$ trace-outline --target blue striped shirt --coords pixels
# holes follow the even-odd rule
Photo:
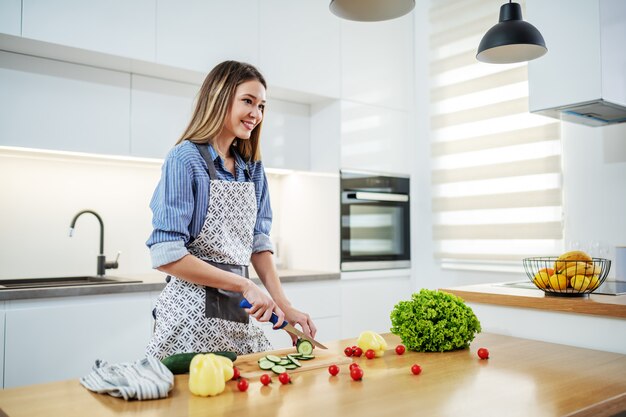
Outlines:
[[[163,164],[161,178],[153,195],[150,205],[153,215],[153,232],[146,243],[150,250],[153,268],[177,261],[189,253],[187,246],[199,235],[207,215],[209,199],[209,177],[206,163],[193,143],[184,141],[169,152]],[[273,251],[269,236],[272,220],[272,215],[266,175],[261,161],[246,163],[235,151],[235,176],[225,169],[222,160],[210,144],[208,148],[216,168],[218,179],[229,181],[246,181],[245,171],[246,165],[255,187],[257,203],[257,217],[254,229],[253,253],[268,250]]]

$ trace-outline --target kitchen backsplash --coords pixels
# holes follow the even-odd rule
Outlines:
[[[78,220],[73,237],[69,238],[69,226],[73,216],[80,210],[93,209],[101,215],[105,226],[104,253],[111,260],[120,250],[119,269],[107,271],[108,275],[142,273],[151,270],[149,253],[145,243],[151,231],[151,213],[148,204],[160,176],[161,162],[157,160],[117,159],[88,155],[82,156],[6,148],[0,150],[0,192],[3,197],[0,212],[0,279],[88,275],[96,273],[96,259],[99,243],[99,226],[95,217],[87,215]],[[274,217],[272,239],[279,244],[282,268],[338,271],[339,228],[338,223],[338,179],[335,175],[288,174],[268,174]],[[315,221],[307,220],[300,215],[313,216]]]

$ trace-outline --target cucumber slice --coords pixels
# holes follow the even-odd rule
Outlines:
[[[292,358],[291,360],[292,364],[296,366],[296,367],[300,367],[302,366],[300,362],[296,358]]]
[[[285,360],[281,360],[278,364],[279,365],[284,366],[288,365],[292,363],[292,360],[284,359]]]
[[[287,356],[290,360],[294,358],[299,358],[303,355],[299,353],[294,353],[296,354],[288,354]]]
[[[294,364],[291,364],[283,366],[288,370],[293,370],[297,368],[298,367]]]
[[[283,366],[280,365],[276,365],[271,368],[271,369],[274,373],[279,374],[286,372],[287,368]]]
[[[268,355],[267,354],[266,359],[277,364],[283,360],[279,357],[274,355]]]
[[[259,367],[263,370],[269,370],[273,368],[276,364],[275,363],[268,360],[261,360],[259,363]]]
[[[299,339],[296,347],[298,352],[303,355],[308,355],[312,354],[313,350],[313,346],[311,342],[305,339]]]
[[[311,355],[313,354],[309,355],[303,355],[298,359],[301,360],[310,360],[315,358],[315,355]]]

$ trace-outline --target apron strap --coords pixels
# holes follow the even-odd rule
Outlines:
[[[208,145],[202,145],[195,143],[194,144],[199,151],[201,155],[205,161],[207,165],[209,176],[211,180],[218,180],[216,170],[208,149]]]
[[[212,181],[218,179],[214,163],[208,150],[208,145],[202,145],[195,143],[194,144],[207,164],[209,176]],[[247,163],[244,168],[244,172],[245,176],[247,182],[251,182],[252,178],[248,168]]]

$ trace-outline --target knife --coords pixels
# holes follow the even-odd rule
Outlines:
[[[322,349],[327,349],[327,347],[315,340],[296,328],[287,321],[284,321],[279,328],[274,328],[275,330],[282,329],[302,339],[308,340],[314,345]],[[240,308],[249,308],[253,307],[245,297],[240,303]],[[270,322],[276,325],[278,320],[278,317],[273,311],[270,320]]]

